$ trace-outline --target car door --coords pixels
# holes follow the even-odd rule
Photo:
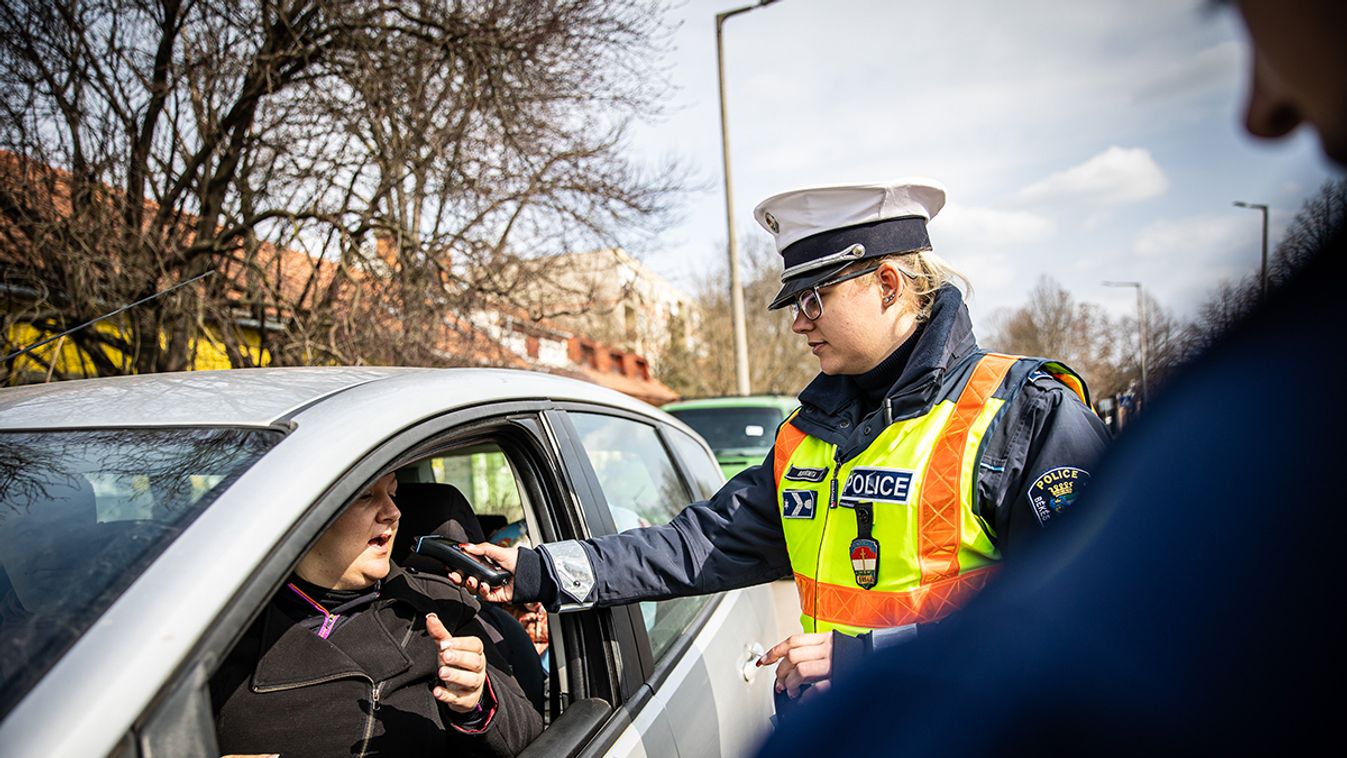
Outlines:
[[[539,542],[587,536],[587,517],[577,490],[590,487],[588,476],[572,477],[567,469],[575,464],[571,453],[563,454],[542,414],[552,403],[545,401],[501,402],[447,414],[407,429],[353,462],[345,475],[305,512],[265,563],[254,568],[234,594],[234,601],[212,626],[122,743],[118,756],[218,756],[208,684],[214,670],[324,528],[370,481],[389,471],[413,471],[456,450],[495,446],[508,462],[508,475],[516,482],[529,531]],[[632,722],[623,706],[641,694],[643,672],[636,657],[637,642],[627,609],[602,609],[554,618],[550,724],[534,746],[543,755],[571,755],[590,748],[602,728],[621,735],[631,731]],[[645,754],[638,738],[629,754]]]
[[[652,730],[672,732],[677,753],[684,756],[749,754],[766,731],[772,711],[770,673],[759,677],[754,661],[777,634],[771,591],[766,586],[719,594],[629,605],[644,678],[642,695],[625,705],[635,719],[649,724]],[[657,417],[609,410],[570,406],[556,424],[573,437],[573,445],[581,451],[592,486],[579,492],[595,501],[586,504],[593,530],[603,529],[612,533],[635,527],[665,523],[692,501],[709,496],[723,482],[714,458],[701,442]]]

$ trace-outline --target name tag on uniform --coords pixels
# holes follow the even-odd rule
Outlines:
[[[914,471],[874,467],[857,467],[851,471],[841,494],[841,499],[854,502],[883,502],[903,505],[909,503],[911,483],[914,475]]]
[[[811,519],[815,516],[817,501],[817,493],[810,490],[782,490],[783,508],[782,514],[783,518],[806,519]]]
[[[787,471],[784,476],[785,480],[815,483],[822,482],[826,476],[827,472],[827,468],[820,468],[800,467],[792,465]]]

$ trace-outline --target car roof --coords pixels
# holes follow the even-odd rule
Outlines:
[[[672,402],[661,406],[664,411],[699,409],[744,408],[770,407],[788,411],[792,410],[800,404],[795,397],[786,395],[755,395],[751,396],[732,396],[695,399]]]
[[[410,400],[422,406],[431,394],[440,411],[503,399],[548,399],[592,402],[649,413],[651,406],[627,396],[589,383],[543,373],[502,369],[446,369],[382,367],[295,367],[183,372],[77,380],[0,389],[0,429],[14,430],[202,426],[271,427],[286,424],[291,417],[310,407],[339,408],[355,387],[387,388],[389,404]]]

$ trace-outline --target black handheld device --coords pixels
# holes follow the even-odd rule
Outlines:
[[[415,544],[413,550],[416,554],[431,557],[443,563],[451,569],[475,578],[481,582],[493,586],[502,585],[511,578],[511,574],[483,556],[475,556],[465,551],[454,541],[438,535],[428,535],[415,538]]]

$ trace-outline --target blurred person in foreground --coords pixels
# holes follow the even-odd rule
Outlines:
[[[802,630],[767,650],[758,665],[776,665],[777,712],[827,686],[871,650],[907,640],[948,616],[992,579],[1004,559],[1010,561],[1062,517],[1090,477],[1089,468],[1105,447],[1108,432],[1089,408],[1083,380],[1055,360],[992,354],[978,347],[956,274],[934,254],[926,223],[944,206],[945,188],[932,180],[911,179],[877,184],[809,188],[783,193],[760,203],[754,214],[783,256],[782,288],[768,308],[794,308],[793,329],[807,345],[821,372],[799,396],[800,408],[781,424],[765,461],[733,477],[708,501],[690,504],[667,525],[632,528],[612,536],[542,545],[537,550],[473,547],[516,574],[511,584],[485,594],[488,600],[540,601],[551,611],[564,602],[609,605],[717,592],[793,576],[800,596]]]
[[[1344,659],[1337,618],[1337,538],[1342,517],[1341,443],[1347,412],[1338,396],[1347,365],[1337,339],[1347,257],[1341,228],[1313,261],[1172,384],[1106,456],[1076,520],[1053,532],[1030,559],[1009,566],[1002,581],[949,621],[911,645],[874,657],[865,673],[805,707],[764,745],[764,755],[819,755],[836,748],[838,724],[867,725],[864,753],[905,755],[1235,753],[1294,753],[1340,743],[1335,691],[1343,680]],[[1244,0],[1233,3],[1247,26],[1255,54],[1245,122],[1252,135],[1277,139],[1304,123],[1316,130],[1326,154],[1347,163],[1347,4],[1336,0]],[[893,697],[911,690],[921,698]]]
[[[542,718],[530,705],[483,625],[476,600],[441,577],[405,572],[389,559],[401,515],[394,501],[398,481],[389,472],[364,491],[321,536],[210,681],[220,748],[226,754],[305,756],[368,755],[505,756],[517,754],[542,730]]]

